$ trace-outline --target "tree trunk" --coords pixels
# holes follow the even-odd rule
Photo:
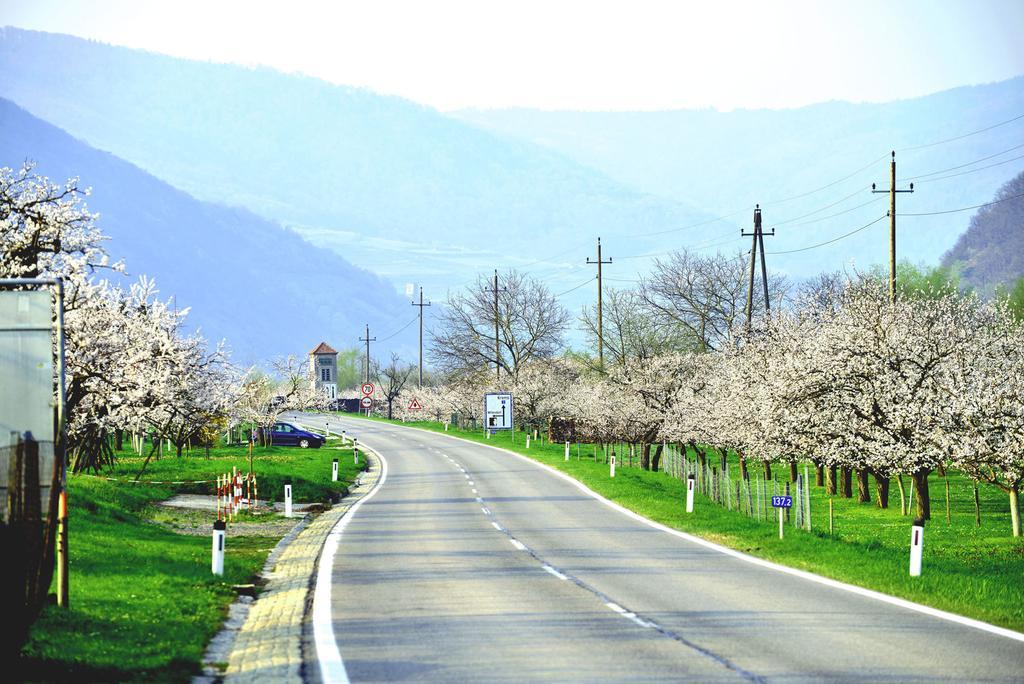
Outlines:
[[[820,461],[815,461],[815,486],[822,487],[825,483],[824,467]]]
[[[928,484],[928,476],[932,469],[920,469],[912,474],[914,484],[916,509],[916,517],[926,521],[931,519],[930,512],[930,498]]]
[[[763,460],[764,476],[766,482],[772,480],[772,476],[771,463],[767,460]]]
[[[739,459],[740,471],[741,479],[745,480],[749,479],[746,458],[740,455]]]
[[[121,429],[117,429],[114,431],[115,435],[115,450],[119,451],[123,450],[123,432]]]
[[[795,460],[789,462],[790,481],[795,483],[798,478],[798,468],[797,464]]]
[[[844,498],[852,498],[852,472],[851,468],[845,466],[840,469],[840,495]]]
[[[836,466],[832,465],[826,469],[826,493],[829,495],[835,495],[837,492],[836,483],[837,477]]]
[[[177,458],[181,458],[183,450],[183,443],[181,442],[176,442],[175,445],[176,452],[176,456]]]
[[[867,469],[856,469],[856,475],[858,494],[858,503],[865,503],[870,502],[871,498],[870,495],[868,473]]]
[[[643,443],[640,460],[640,467],[644,470],[651,470],[651,443]]]
[[[721,468],[724,474],[728,469],[728,451],[725,447],[720,450],[720,458]]]
[[[651,460],[651,470],[655,471],[659,470],[661,464],[661,460],[664,447],[664,444],[658,444]]]
[[[975,510],[976,528],[980,528],[981,524],[980,503],[977,480],[973,481],[973,490]]]
[[[876,484],[876,501],[878,508],[887,509],[889,504],[889,494],[890,478],[882,475],[879,471],[870,469]]]
[[[1013,537],[1020,537],[1022,532],[1021,525],[1021,520],[1019,506],[1019,485],[1015,483],[1011,486],[1009,491],[1012,531]]]

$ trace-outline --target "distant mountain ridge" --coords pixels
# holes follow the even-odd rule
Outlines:
[[[601,235],[630,235],[637,224],[660,230],[709,218],[696,208],[629,189],[600,173],[542,147],[495,135],[409,101],[270,70],[190,61],[63,36],[4,28],[0,34],[0,95],[101,149],[110,151],[199,198],[242,207],[282,223],[400,284],[416,281],[433,285],[435,291],[472,277],[484,263],[487,270],[558,257],[569,247]],[[637,248],[655,248],[657,240],[630,237]]]
[[[823,270],[864,267],[887,261],[886,197],[870,193],[870,183],[888,184],[888,152],[896,148],[900,185],[916,182],[916,193],[899,198],[899,258],[935,263],[966,229],[968,214],[935,212],[982,203],[1024,164],[997,153],[1024,139],[1024,119],[983,130],[1024,112],[1024,77],[885,104],[828,103],[780,111],[544,112],[521,110],[443,114],[410,101],[267,69],[195,62],[65,36],[0,28],[0,94],[100,149],[108,150],[203,200],[241,207],[290,227],[309,240],[385,277],[393,288],[411,282],[427,285],[428,297],[471,283],[478,272],[519,266],[540,276],[572,309],[593,298],[590,288],[572,289],[593,273],[585,262],[598,235],[616,263],[606,276],[610,286],[630,286],[656,256],[681,247],[707,251],[741,251],[750,245],[739,230],[749,228],[754,203],[762,205],[766,227],[778,229],[766,242],[770,268],[800,280]]]
[[[408,304],[377,276],[354,267],[331,252],[318,249],[290,231],[244,210],[201,202],[109,153],[98,151],[4,99],[0,99],[0,165],[18,168],[24,160],[35,160],[38,172],[58,183],[77,175],[83,187],[93,187],[88,209],[101,215],[97,225],[111,238],[104,246],[114,260],[125,259],[131,280],[143,273],[155,278],[163,299],[173,296],[179,308],[192,307],[187,322],[213,342],[225,337],[239,363],[251,363],[286,354],[303,355],[323,339],[340,348],[356,346],[364,324],[390,332],[398,315],[407,316]],[[411,334],[389,341],[391,347],[413,349]]]
[[[982,208],[971,218],[969,227],[943,259],[943,265],[958,268],[963,283],[983,292],[990,292],[1000,285],[1011,288],[1019,278],[1024,277],[1024,173],[1020,173],[1001,187],[992,200],[999,202]]]

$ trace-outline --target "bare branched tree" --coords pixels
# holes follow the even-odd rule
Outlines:
[[[402,391],[416,367],[413,363],[404,363],[396,353],[392,353],[388,364],[383,366],[375,362],[374,374],[378,385],[382,392],[387,403],[387,416],[390,420],[393,416],[393,403]]]
[[[612,365],[623,366],[631,359],[644,360],[672,351],[692,351],[700,347],[696,338],[680,326],[668,323],[660,317],[654,314],[638,291],[608,289],[604,295],[602,318],[604,351]],[[598,344],[596,305],[584,307],[580,320],[588,342],[588,349],[596,349]]]
[[[430,333],[430,356],[444,372],[462,373],[480,370],[498,364],[502,372],[514,380],[520,366],[533,359],[551,358],[563,348],[563,336],[570,320],[569,314],[542,283],[514,271],[510,271],[499,277],[496,309],[492,281],[483,276],[464,292],[449,296],[446,306],[441,309],[436,326]],[[495,321],[498,327],[498,349],[495,348]]]
[[[742,251],[730,256],[720,254],[700,255],[680,249],[666,258],[656,260],[651,275],[640,282],[639,291],[644,303],[662,324],[678,326],[696,341],[697,348],[704,351],[721,349],[729,340],[731,332],[745,319],[749,269],[748,262]],[[769,274],[769,290],[773,307],[779,308],[788,286],[784,278]],[[754,318],[763,315],[764,301],[754,292]]]

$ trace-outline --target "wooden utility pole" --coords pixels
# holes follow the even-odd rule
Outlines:
[[[586,263],[597,265],[597,317],[598,339],[599,369],[602,373],[604,369],[603,356],[603,326],[602,303],[602,264],[612,264],[612,257],[605,261],[602,260],[602,250],[600,237],[597,238],[597,258],[594,262],[588,257]]]
[[[506,292],[507,288],[499,288],[498,283],[498,272],[495,268],[494,274],[493,285],[490,289],[494,299],[494,331],[496,380],[500,381],[501,356],[500,349],[499,327],[500,313],[498,296],[499,292]]]
[[[422,388],[423,376],[423,308],[432,305],[428,300],[427,304],[423,302],[423,289],[421,285],[419,296],[419,304],[414,301],[411,304],[419,307],[419,359],[418,382],[418,388]]]
[[[890,225],[890,298],[893,303],[896,298],[896,193],[914,193],[913,183],[909,184],[909,189],[897,190],[896,185],[896,172],[895,153],[893,150],[890,168],[890,190],[876,190],[876,183],[872,183],[872,192],[877,194],[889,192],[890,197],[890,205],[889,209]]]
[[[762,215],[759,204],[755,206],[754,217],[754,231],[746,234],[741,228],[741,237],[752,236],[752,242],[746,316],[746,327],[748,331],[752,328],[753,296],[756,260],[760,250],[761,272],[766,316],[770,310],[770,304],[763,239],[765,234],[762,228]],[[770,236],[775,236],[775,229],[766,234]]]
[[[368,324],[366,326],[366,334],[365,338],[359,338],[361,342],[365,342],[366,347],[365,358],[365,362],[364,383],[369,383],[370,379],[370,342],[376,341],[377,337],[370,338]]]

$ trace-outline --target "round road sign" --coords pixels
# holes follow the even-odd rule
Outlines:
[[[365,383],[361,385],[361,390],[364,395],[372,395],[374,391],[374,385],[371,383]]]
[[[368,409],[372,407],[372,399],[368,396],[364,396],[360,401],[360,406],[365,409]]]

